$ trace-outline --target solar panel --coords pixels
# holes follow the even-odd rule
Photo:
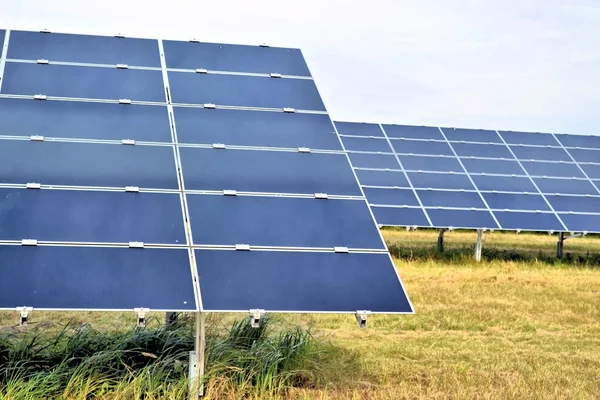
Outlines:
[[[379,225],[449,228],[462,228],[553,231],[579,231],[600,232],[600,225],[594,225],[600,217],[600,139],[590,136],[415,126],[381,124],[363,124],[372,127],[379,126],[384,138],[388,139],[388,147],[377,147],[377,151],[356,145],[356,138],[341,137],[376,220]],[[360,126],[354,123],[335,122],[336,126]],[[393,165],[393,155],[398,164]]]
[[[16,31],[0,31],[3,52],[0,61],[0,275],[0,310],[26,306],[42,309],[105,310],[223,311],[358,312],[412,313],[411,307],[349,160],[299,49]],[[390,153],[387,164],[396,166],[396,157]]]

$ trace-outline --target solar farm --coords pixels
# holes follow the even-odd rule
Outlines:
[[[500,385],[494,397],[565,396],[555,379],[563,365],[573,369],[572,376],[595,373],[566,362],[560,345],[553,361],[540,361],[541,348],[527,347],[530,368],[542,368],[544,375],[528,379],[515,354],[496,364],[480,362],[481,370],[453,359],[461,345],[459,332],[474,346],[464,357],[474,363],[487,348],[492,355],[502,351],[472,335],[476,332],[502,332],[492,340],[519,341],[586,326],[578,355],[592,364],[600,362],[591,349],[599,344],[592,333],[600,331],[597,286],[600,276],[592,267],[600,228],[600,138],[591,136],[332,121],[300,49],[181,41],[67,34],[0,29],[0,327],[12,327],[7,337],[0,333],[0,398],[13,398],[6,387],[15,352],[8,343],[36,331],[36,321],[69,319],[79,324],[103,320],[110,329],[158,332],[159,343],[173,326],[186,326],[185,347],[178,354],[179,378],[172,393],[146,394],[146,398],[227,397],[215,383],[232,370],[216,356],[221,338],[213,328],[239,317],[234,330],[253,347],[273,348],[267,327],[278,322],[312,328],[314,336],[300,336],[317,349],[274,389],[259,391],[255,377],[231,397],[248,396],[280,398],[468,398],[486,396],[485,387]],[[488,251],[487,246],[501,252],[525,246],[527,257],[515,260]],[[600,387],[569,383],[579,399]],[[529,281],[542,282],[545,289],[526,292]],[[138,349],[149,364],[160,355]],[[93,389],[83,397],[112,398]],[[515,318],[507,308],[527,311]],[[528,382],[555,382],[538,388]],[[158,315],[160,328],[149,326]],[[321,337],[333,335],[333,345]],[[353,368],[341,377],[345,364]]]

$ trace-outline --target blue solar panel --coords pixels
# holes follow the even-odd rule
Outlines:
[[[328,115],[256,111],[175,107],[174,113],[177,124],[177,134],[179,143],[192,143],[205,144],[222,143],[228,145],[293,148],[298,147],[307,147],[313,149],[341,150],[342,148]]]
[[[365,188],[364,192],[367,199],[370,204],[389,205],[396,205],[419,206],[419,203],[412,190],[409,189]]]
[[[379,154],[363,153],[348,153],[351,162],[354,167],[359,168],[370,168],[393,169],[401,169],[396,158],[394,155]]]
[[[585,177],[576,164],[570,163],[560,163],[542,162],[538,161],[534,162],[530,161],[522,161],[521,163],[527,172],[532,176],[566,177],[576,177],[585,178]]]
[[[503,229],[514,230],[522,229],[523,230],[560,231],[564,230],[556,216],[552,213],[520,212],[513,212],[495,211],[494,214]]]
[[[356,200],[326,200],[310,198],[291,198],[246,196],[192,195],[187,196],[193,234],[195,244],[212,245],[224,245],[247,244],[254,246],[313,247],[336,247],[383,249],[384,247],[365,202]]]
[[[127,99],[139,101],[165,102],[165,95],[161,71],[151,70],[142,70],[56,65],[41,65],[35,64],[6,62],[2,88],[2,94],[31,95],[41,94],[49,96],[79,98],[104,99]]]
[[[451,179],[449,179],[447,174],[439,173],[421,173],[409,172],[408,175],[410,180],[415,188],[419,188],[426,189],[430,188],[435,189],[453,189],[458,190],[462,189],[467,190],[473,190],[475,189],[466,175],[453,174]]]
[[[24,305],[38,309],[82,309],[131,310],[137,307],[144,307],[154,310],[175,311],[196,310],[196,306],[187,249],[138,249],[94,247],[38,246],[33,247],[0,245],[0,274],[3,278],[0,282],[0,308],[13,310]]]
[[[378,224],[390,226],[415,226],[426,227],[430,226],[422,209],[410,208],[375,207],[372,207],[373,214]]]
[[[303,311],[354,312],[365,309],[377,312],[413,312],[410,304],[398,282],[394,269],[390,267],[389,255],[385,254],[344,254],[326,253],[262,251],[241,252],[237,251],[195,250],[196,258],[204,309],[209,312],[215,310],[246,311],[255,308],[282,311]]]
[[[580,165],[583,170],[588,176],[591,179],[600,179],[600,164],[580,164]]]
[[[489,174],[518,175],[526,175],[525,171],[521,167],[517,161],[489,159],[476,159],[466,158],[461,160],[468,173],[485,173]]]
[[[517,158],[521,160],[528,160],[532,159],[536,160],[557,161],[571,161],[570,156],[561,148],[542,147],[524,146],[511,146],[511,148]]]
[[[199,148],[180,148],[186,190],[229,190],[280,193],[300,193],[309,194],[320,193],[361,196],[361,192],[345,155],[341,154],[324,154],[272,151],[207,149]]]
[[[568,149],[569,153],[572,155],[576,162],[585,162],[600,163],[600,150],[596,150],[574,149]]]
[[[497,209],[501,210],[505,209],[522,210],[530,210],[537,211],[535,210],[550,211],[550,209],[541,195],[510,194],[504,193],[484,193],[483,195],[487,203],[491,209]]]
[[[556,211],[562,211],[566,212],[568,211],[577,210],[577,212],[600,213],[600,197],[590,197],[568,196],[560,195],[562,196],[551,195],[545,196]]]
[[[451,143],[458,156],[463,157],[481,157],[505,159],[514,159],[514,158],[506,145],[488,144],[457,143]]]
[[[1,30],[0,28],[0,43],[4,44],[5,34],[5,30]]]
[[[556,136],[563,146],[568,147],[578,147],[587,148],[600,149],[600,137],[596,136],[586,135],[576,135],[558,134]]]
[[[286,75],[311,76],[300,49],[225,44],[209,43],[197,43],[177,41],[164,41],[163,44],[168,68],[189,69],[203,68],[209,70],[258,73],[278,73]]]
[[[410,140],[392,139],[391,143],[396,153],[411,154],[434,155],[441,155],[450,156],[454,155],[449,145],[444,142],[422,141]]]
[[[547,145],[558,146],[560,145],[554,138],[552,135],[548,134],[521,132],[503,131],[499,131],[500,134],[506,142],[506,143],[511,144],[538,145],[543,146]]]
[[[473,175],[472,178],[478,189],[484,191],[496,191],[519,192],[527,192],[532,193],[537,191],[529,178],[521,177],[490,176],[481,176]]]
[[[495,143],[502,143],[501,139],[495,131],[487,130],[466,129],[456,128],[442,128],[443,131],[447,139],[451,141],[470,141],[474,142]]]
[[[267,77],[218,74],[202,74],[178,72],[170,72],[169,79],[173,103],[205,104],[210,103],[221,105],[244,107],[279,108],[291,107],[297,109],[325,111],[324,105],[313,81],[302,79],[280,79]]]
[[[426,171],[455,172],[464,172],[463,168],[455,157],[429,157],[421,156],[399,155],[399,158],[405,170]]]
[[[433,226],[438,227],[469,228],[498,228],[497,224],[494,221],[492,216],[489,211],[467,210],[430,209],[428,209],[427,212],[432,222]]]
[[[63,142],[38,142],[19,140],[1,140],[0,145],[0,183],[23,184],[34,182],[47,185],[94,186],[116,187],[135,186],[146,188],[177,189],[178,183],[172,147],[163,146],[130,146],[118,144],[102,144]]]
[[[155,193],[96,192],[89,191],[49,190],[37,190],[1,188],[0,195],[0,240],[9,240],[36,239],[40,241],[67,242],[95,242],[118,243],[140,242],[164,244],[186,244],[180,198],[179,194]]]
[[[384,137],[382,130],[378,124],[361,123],[341,122],[335,122],[336,128],[339,134],[347,135],[364,136],[371,136]]]
[[[428,139],[445,140],[438,128],[430,127],[419,126],[397,125],[383,125],[386,135],[391,138],[401,138],[424,139]]]
[[[569,231],[576,232],[581,232],[586,231],[597,232],[600,225],[600,215],[571,214],[560,214],[560,217],[567,227]]]
[[[585,195],[586,194],[591,194],[595,195],[600,194],[588,179],[574,179],[570,178],[564,179],[542,178],[532,178],[542,193],[548,193],[575,194]]]
[[[425,190],[426,191],[420,190],[417,193],[424,207],[448,207],[471,208],[486,208],[478,193],[470,192],[460,192]]]
[[[403,172],[393,171],[384,171],[362,170],[356,170],[356,174],[361,185],[369,186],[406,187],[410,187],[410,186]]]
[[[392,153],[393,151],[386,140],[382,138],[369,138],[347,137],[343,137],[342,139],[344,146],[347,151],[354,151],[377,152]]]
[[[168,115],[166,106],[123,105],[106,103],[94,103],[63,101],[41,101],[26,99],[20,99],[0,98],[0,135],[28,136],[33,135],[39,135],[49,137],[112,140],[132,139],[138,141],[171,142],[171,136]]]
[[[11,31],[10,38],[10,45],[8,49],[8,58],[32,60],[43,59],[53,61],[102,64],[126,64],[136,66],[161,67],[158,44],[156,40],[67,34],[18,31]]]

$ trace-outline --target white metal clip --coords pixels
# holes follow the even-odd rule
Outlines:
[[[252,328],[259,328],[260,326],[260,320],[265,314],[266,313],[264,309],[251,309],[249,310],[250,316],[250,324]]]
[[[297,151],[301,153],[310,153],[311,151],[311,149],[307,147],[298,147]]]
[[[120,142],[124,145],[134,145],[136,144],[135,140],[131,139],[124,139]]]
[[[129,248],[144,248],[144,242],[129,242],[128,245]]]
[[[126,192],[139,192],[140,190],[140,188],[136,186],[126,186],[125,189]]]
[[[137,315],[137,327],[145,327],[146,325],[146,314],[150,312],[150,308],[134,308],[134,311]]]
[[[38,244],[38,243],[37,239],[22,239],[21,241],[21,245],[24,246],[37,246]]]
[[[365,310],[360,310],[356,311],[355,317],[358,323],[360,329],[368,327],[367,326],[367,319],[372,313],[371,311]]]
[[[124,104],[128,105],[132,104],[132,101],[129,99],[119,99],[119,104]]]
[[[209,109],[215,109],[216,107],[216,105],[212,103],[207,103],[203,104],[203,107]]]
[[[49,60],[45,59],[37,59],[37,64],[40,64],[45,65],[49,64]]]
[[[317,199],[328,199],[328,194],[324,193],[315,193],[314,196]]]
[[[47,100],[47,96],[42,94],[37,94],[33,96],[34,100]]]
[[[19,325],[24,327],[27,326],[28,322],[28,317],[29,313],[33,311],[33,307],[28,307],[22,306],[24,307],[16,307],[16,311],[19,312]]]
[[[30,140],[33,141],[44,141],[44,136],[36,135],[31,135]]]
[[[203,68],[198,68],[194,70],[196,71],[194,72],[202,74],[207,74],[208,72],[208,70]]]
[[[334,252],[337,253],[348,253],[349,251],[347,247],[339,246],[335,247],[334,248]]]
[[[126,37],[122,34],[120,33],[118,33],[113,37],[118,38],[124,38]]]
[[[228,196],[237,196],[237,192],[236,190],[226,189],[227,190],[223,190],[223,195]]]
[[[283,108],[283,110],[285,113],[294,113],[297,111],[294,108],[290,107],[287,107]]]
[[[270,73],[270,77],[273,78],[280,78],[283,76],[279,73]]]
[[[29,189],[39,189],[41,188],[41,184],[40,183],[32,182],[30,183],[26,183],[26,188]]]
[[[116,64],[116,68],[121,69],[128,69],[128,64],[118,63],[120,64]]]
[[[221,143],[213,143],[212,148],[215,149],[224,149],[226,148],[225,144]]]
[[[235,246],[235,250],[240,251],[250,251],[250,245],[246,244],[236,244]]]

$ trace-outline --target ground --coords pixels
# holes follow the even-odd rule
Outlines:
[[[505,399],[538,398],[591,399],[600,397],[600,266],[554,264],[533,259],[526,262],[493,260],[475,263],[466,257],[456,260],[442,260],[433,255],[429,257],[395,259],[396,264],[416,311],[414,316],[371,316],[366,329],[359,330],[353,316],[344,315],[302,315],[282,316],[283,322],[310,327],[316,338],[328,346],[327,354],[319,363],[318,381],[289,391],[286,397],[313,399],[431,399]],[[555,250],[556,235],[509,234],[487,233],[485,247],[510,249],[551,256]],[[108,331],[134,325],[134,314],[56,313],[33,313],[32,320],[64,320],[70,318],[90,322],[97,328]],[[438,235],[433,231],[406,232],[399,230],[383,230],[388,244],[408,248],[434,247]],[[600,239],[590,237],[568,240],[564,251],[582,254],[599,251]],[[475,234],[471,232],[451,232],[446,235],[447,251],[474,245]],[[0,326],[15,325],[16,313],[4,312],[0,314]]]

